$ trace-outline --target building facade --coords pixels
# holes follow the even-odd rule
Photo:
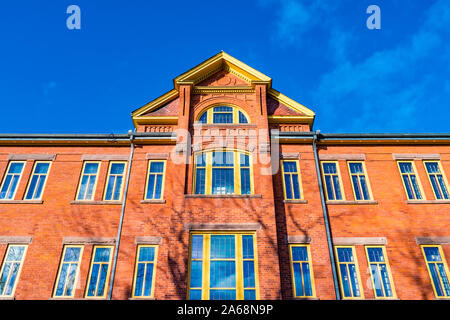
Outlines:
[[[108,135],[51,135],[1,134],[0,139],[0,299],[307,299],[450,299],[448,259],[450,251],[449,185],[446,176],[450,174],[450,134],[325,134],[312,130],[315,113],[273,89],[272,79],[222,51],[174,79],[174,89],[131,113],[135,129],[126,134]]]

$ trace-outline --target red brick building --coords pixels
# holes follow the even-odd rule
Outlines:
[[[325,134],[312,130],[315,113],[273,89],[271,79],[225,53],[221,52],[174,79],[174,88],[131,114],[136,129],[127,134],[107,135],[46,135],[0,134],[0,255],[2,262],[0,273],[0,298],[7,299],[372,299],[448,299],[450,295],[449,272],[446,260],[450,255],[449,187],[446,175],[450,174],[450,134]]]

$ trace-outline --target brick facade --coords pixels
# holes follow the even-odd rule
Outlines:
[[[177,97],[147,110],[144,105],[141,115],[133,115],[136,127],[128,190],[124,201],[109,203],[103,201],[109,161],[119,160],[127,161],[131,151],[129,138],[124,135],[92,138],[73,136],[65,140],[57,136],[36,137],[14,136],[0,138],[0,177],[4,178],[9,161],[19,159],[26,162],[14,200],[0,200],[0,257],[4,259],[8,244],[29,242],[28,249],[14,295],[14,299],[52,299],[64,243],[76,243],[84,246],[74,298],[82,299],[85,295],[93,245],[98,244],[115,245],[123,206],[125,202],[112,298],[125,300],[131,297],[138,243],[158,243],[157,267],[154,294],[155,299],[186,299],[187,290],[190,228],[205,226],[206,230],[227,230],[237,228],[256,231],[259,290],[260,299],[293,299],[292,279],[288,243],[308,242],[310,247],[316,297],[322,300],[336,299],[329,250],[312,141],[311,122],[306,115],[288,105],[289,100],[274,99],[270,81],[255,78],[255,74],[225,59],[220,53],[215,61],[223,59],[216,73],[207,68],[196,81],[190,73],[176,82]],[[359,139],[318,139],[318,154],[320,159],[335,159],[339,164],[345,201],[326,203],[332,237],[338,243],[354,245],[365,299],[374,299],[364,244],[380,243],[385,246],[398,299],[435,299],[420,243],[439,243],[446,258],[450,257],[450,220],[448,212],[450,201],[436,201],[422,160],[430,155],[439,160],[445,174],[450,175],[450,138],[424,141],[417,137],[404,140],[380,137],[369,142]],[[250,152],[253,157],[253,195],[228,197],[195,195],[193,189],[193,152],[216,147],[236,148]],[[237,106],[248,114],[250,125],[207,125],[197,128],[193,123],[204,109],[216,104]],[[298,159],[303,199],[299,201],[284,201],[282,173],[266,174],[267,170],[279,167],[280,158]],[[407,200],[396,161],[401,155],[414,161],[426,201],[412,202]],[[359,158],[364,161],[373,197],[372,202],[355,202],[346,161]],[[149,159],[165,159],[166,163],[163,200],[159,201],[144,201]],[[41,201],[23,201],[34,161],[48,158],[52,162]],[[84,203],[75,200],[84,160],[101,161],[94,200]],[[293,134],[274,141],[269,128]],[[183,129],[190,133],[193,143],[187,143],[179,132]]]

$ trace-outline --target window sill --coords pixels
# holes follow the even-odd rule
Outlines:
[[[150,200],[141,200],[140,203],[143,204],[165,204],[166,202],[166,200],[162,200],[160,199],[156,200],[152,200],[148,199]]]
[[[0,297],[0,300],[15,300],[15,297]]]
[[[71,201],[70,204],[73,205],[121,205],[122,203],[122,201]]]
[[[406,200],[407,204],[450,204],[450,200]]]
[[[303,200],[299,199],[300,200],[283,200],[284,203],[301,204],[307,204],[308,202],[307,200]]]
[[[244,195],[223,194],[225,195],[201,194],[185,194],[184,197],[187,198],[262,198],[262,195],[258,194]]]
[[[320,298],[316,297],[293,297],[292,300],[320,300]]]
[[[130,300],[136,300],[134,301],[139,300],[156,300],[155,298],[151,297],[131,297],[127,299]]]
[[[70,297],[52,297],[47,300],[53,300],[57,301],[58,300],[72,300],[76,301],[85,300],[107,300],[107,298],[105,297],[100,298],[90,297],[86,298],[84,297],[80,298]]]
[[[43,202],[43,200],[0,200],[0,204],[42,204]]]
[[[371,200],[357,201],[336,200],[335,200],[327,200],[326,203],[328,205],[371,205],[378,204],[378,201]]]

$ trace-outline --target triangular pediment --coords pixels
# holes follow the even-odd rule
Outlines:
[[[180,85],[188,85],[193,86],[193,93],[233,91],[251,93],[256,85],[265,85],[267,89],[267,104],[269,121],[274,122],[307,122],[312,124],[315,116],[314,112],[306,107],[280,93],[271,87],[272,83],[272,79],[222,51],[221,52],[203,62],[180,75],[173,80],[175,88],[138,109],[132,112],[132,118],[135,125],[149,123],[176,123],[178,118],[179,98],[179,91]]]

